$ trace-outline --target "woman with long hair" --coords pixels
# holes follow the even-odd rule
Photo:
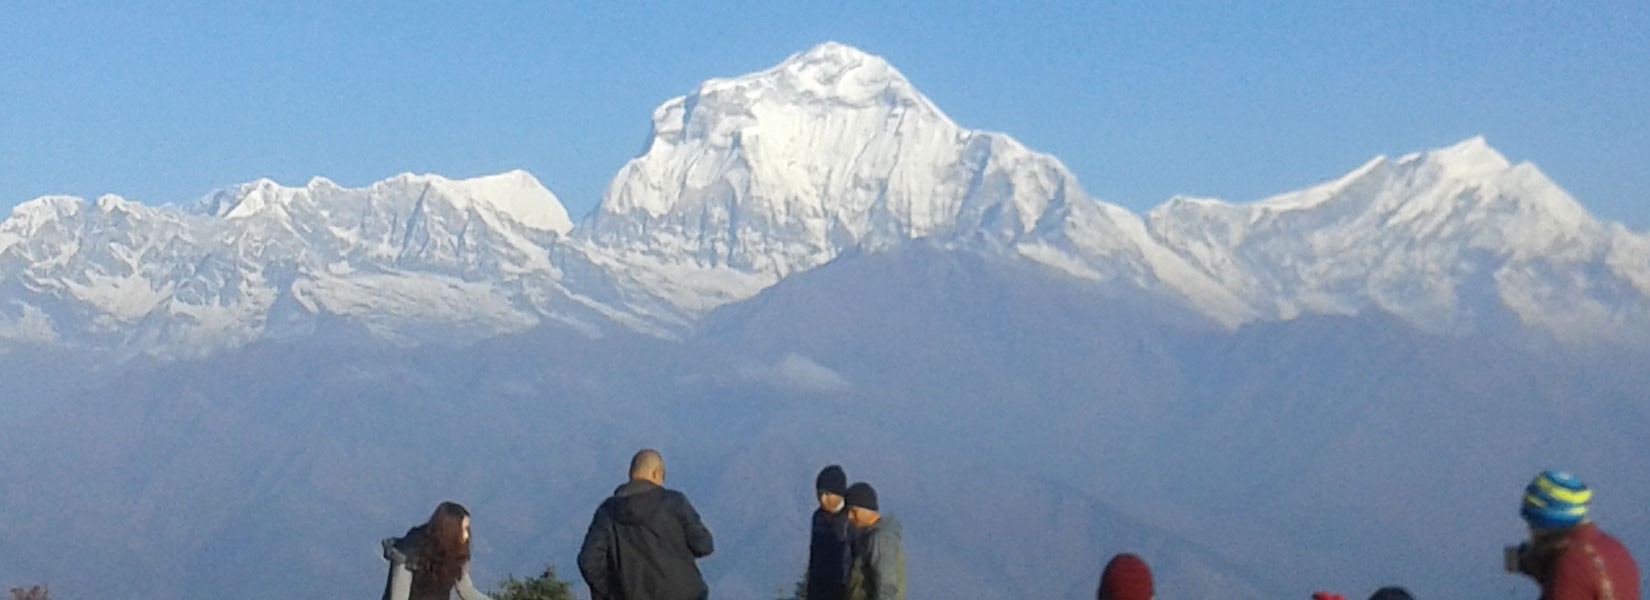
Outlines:
[[[387,538],[383,542],[385,556],[390,562],[390,572],[384,596],[384,600],[448,600],[454,591],[463,600],[492,600],[475,589],[469,575],[470,547],[470,514],[466,508],[454,502],[441,502],[426,523],[412,528],[402,538]]]

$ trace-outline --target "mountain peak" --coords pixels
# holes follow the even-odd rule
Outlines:
[[[112,212],[116,211],[125,212],[131,212],[135,209],[140,208],[142,205],[115,194],[106,194],[99,197],[95,202],[96,207],[103,212]]]
[[[277,197],[284,188],[270,178],[261,178],[238,185],[222,188],[201,199],[192,210],[196,212],[215,217],[227,219],[244,218],[260,213],[272,205],[282,202]]]
[[[524,170],[517,169],[502,173],[462,180],[451,180],[435,177],[439,186],[449,191],[459,193],[478,203],[483,203],[531,228],[563,234],[567,234],[573,226],[566,209],[556,196],[535,177]]]
[[[825,100],[857,105],[880,101],[901,102],[918,101],[920,96],[903,75],[883,58],[840,43],[826,42],[803,52],[793,55],[770,70],[757,75],[774,79],[779,85],[799,94],[802,100]]]
[[[884,59],[854,47],[835,42],[826,42],[792,55],[769,71],[797,77],[804,77],[820,81],[833,81],[848,75],[862,81],[881,82],[905,81],[903,76]]]
[[[1454,177],[1471,178],[1498,174],[1506,171],[1513,166],[1505,156],[1491,146],[1483,136],[1479,135],[1467,139],[1447,147],[1426,152],[1408,155],[1400,159],[1400,163],[1413,163],[1418,161],[1437,166]]]
[[[882,61],[878,57],[853,46],[834,41],[825,41],[806,50],[794,54],[781,64],[793,62],[831,62],[854,63],[870,60]]]
[[[80,211],[87,203],[81,198],[64,195],[46,195],[21,203],[14,207],[9,217],[0,221],[0,233],[8,232],[24,236],[31,235],[47,223],[70,216]]]
[[[885,120],[911,112],[923,113],[949,123],[949,119],[883,58],[840,43],[827,42],[795,54],[767,69],[729,78],[714,78],[704,81],[686,95],[667,100],[653,112],[651,137],[642,154],[695,141],[719,147],[733,147],[747,128],[785,113],[809,123],[842,111],[865,111]]]
[[[716,78],[705,81],[691,94],[679,100],[686,114],[680,116],[684,119],[704,118],[696,109],[747,111],[755,105],[783,105],[837,107],[903,107],[920,106],[937,111],[910,83],[903,75],[883,58],[850,46],[834,42],[827,42],[788,57],[776,65],[767,69],[732,78]]]
[[[1524,162],[1514,165],[1481,136],[1475,136],[1444,148],[1409,155],[1400,160],[1401,164],[1432,171],[1440,188],[1431,193],[1412,193],[1400,214],[1437,213],[1441,215],[1466,210],[1465,202],[1470,202],[1474,211],[1492,213],[1507,218],[1517,217],[1517,228],[1530,229],[1533,233],[1518,240],[1529,252],[1543,251],[1595,222],[1583,207],[1532,163]],[[1501,223],[1502,230],[1513,227],[1511,223]]]
[[[817,196],[817,188],[841,186],[841,181],[819,181],[845,171],[858,157],[868,163],[884,163],[882,154],[866,151],[879,145],[885,154],[916,139],[933,142],[954,138],[960,130],[884,59],[838,42],[827,42],[791,55],[772,67],[738,76],[705,80],[688,94],[667,100],[653,112],[651,137],[643,152],[616,176],[594,219],[599,230],[603,215],[644,214],[653,219],[665,215],[684,201],[696,207],[702,201],[721,205],[749,197],[753,188],[796,187],[794,198]],[[910,136],[910,129],[930,130],[931,136]],[[688,189],[661,193],[685,184]],[[771,163],[759,169],[752,164]]]
[[[31,218],[43,216],[61,215],[67,213],[72,213],[85,204],[84,199],[67,195],[45,195],[20,203],[12,209],[12,217]]]
[[[969,233],[987,223],[1008,237],[1029,232],[1051,205],[1086,197],[1057,159],[1032,152],[1007,136],[966,130],[948,118],[882,58],[840,43],[828,42],[792,55],[770,68],[737,77],[704,81],[690,94],[668,100],[653,113],[653,135],[645,151],[620,170],[582,235],[605,245],[623,247],[644,254],[664,254],[776,277],[829,261],[844,249],[858,246],[877,247],[907,239]]]
[[[456,180],[433,174],[402,173],[377,182],[364,189],[343,188],[326,178],[314,177],[302,188],[285,187],[272,180],[265,178],[220,190],[201,200],[196,207],[197,212],[226,219],[249,218],[273,209],[287,210],[293,202],[328,198],[335,194],[363,192],[397,197],[398,189],[422,188],[436,191],[460,208],[467,209],[472,206],[484,206],[529,228],[565,234],[572,229],[572,223],[564,207],[556,196],[529,173],[518,169],[492,175]]]

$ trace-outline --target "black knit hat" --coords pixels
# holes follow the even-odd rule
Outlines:
[[[816,492],[823,493],[829,493],[841,496],[846,494],[848,484],[844,470],[838,465],[829,465],[820,471],[816,478]]]
[[[1403,588],[1394,586],[1382,588],[1373,595],[1370,600],[1414,600],[1409,592]]]
[[[854,507],[871,510],[879,510],[876,490],[869,484],[864,482],[858,482],[848,487],[844,496],[847,507]]]

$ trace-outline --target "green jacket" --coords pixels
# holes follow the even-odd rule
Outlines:
[[[889,517],[883,517],[874,525],[856,531],[853,546],[853,557],[848,579],[847,600],[903,600],[905,596],[905,562],[901,539],[901,528],[899,522]]]

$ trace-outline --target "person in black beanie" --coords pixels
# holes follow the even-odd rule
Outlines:
[[[881,514],[876,491],[869,483],[860,482],[850,486],[844,496],[850,524],[854,527],[853,552],[847,587],[847,600],[903,600],[905,596],[905,568],[900,525],[895,519]]]
[[[1370,600],[1414,600],[1411,594],[1405,589],[1401,587],[1391,586],[1384,587],[1376,591],[1370,598]]]
[[[809,600],[844,600],[851,557],[850,532],[844,497],[848,487],[845,473],[839,465],[830,465],[821,470],[816,478],[815,495],[820,508],[813,512],[809,559],[805,580],[805,597]]]

